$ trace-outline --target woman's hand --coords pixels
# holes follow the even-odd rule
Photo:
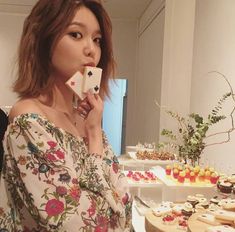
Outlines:
[[[88,131],[91,130],[101,129],[101,125],[103,110],[103,101],[100,97],[99,95],[95,94],[88,93],[87,96],[87,102],[90,107],[90,111],[88,113],[86,118],[85,119],[85,124],[86,128]],[[88,110],[88,107],[87,108]]]
[[[89,142],[89,152],[92,153],[97,153],[102,154],[103,150],[102,137],[102,132],[101,125],[103,110],[103,101],[100,97],[99,95],[93,94],[89,92],[88,92],[86,97],[83,101],[79,103],[78,110],[79,114],[84,118],[85,126]]]

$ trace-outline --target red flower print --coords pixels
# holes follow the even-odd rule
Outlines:
[[[117,214],[113,213],[111,217],[110,218],[110,223],[109,221],[110,225],[110,228],[113,229],[118,228],[118,220],[119,218]]]
[[[27,159],[26,156],[19,156],[18,163],[21,165],[25,165],[27,163]]]
[[[61,196],[63,196],[67,194],[67,190],[66,187],[62,186],[58,186],[57,188],[56,186],[56,193],[57,193]]]
[[[48,216],[56,216],[60,214],[64,211],[64,203],[56,199],[52,199],[48,201],[46,205],[45,210],[47,212]]]
[[[30,229],[28,227],[24,226],[23,232],[30,232]]]
[[[1,218],[3,216],[5,216],[4,210],[1,206],[0,210],[0,214]]]
[[[94,232],[107,232],[108,230],[108,226],[107,225],[105,226],[96,226]]]
[[[51,147],[49,148],[53,148],[56,147],[57,143],[53,141],[48,141],[47,144]]]
[[[96,205],[95,201],[92,201],[90,206],[88,210],[87,210],[90,218],[91,217],[95,214],[96,209]]]
[[[117,173],[118,171],[118,164],[117,163],[113,163],[112,166],[114,172]]]
[[[109,222],[107,218],[103,216],[99,215],[98,214],[96,218],[97,226],[95,228],[95,232],[107,232],[108,230],[108,222]]]
[[[34,168],[32,172],[35,176],[36,175],[38,174],[38,169],[36,168]]]
[[[124,197],[122,199],[123,204],[126,205],[127,204],[129,199],[129,195],[126,193]]]
[[[64,152],[63,152],[59,150],[58,150],[54,152],[59,159],[64,159],[65,157],[65,156]]]
[[[78,179],[77,178],[73,178],[72,181],[73,184],[78,184]]]
[[[78,202],[80,198],[81,192],[78,186],[76,185],[74,185],[74,187],[73,185],[69,191],[69,194],[74,200]]]
[[[46,155],[46,157],[49,161],[53,161],[52,162],[57,160],[55,156],[53,154],[49,153]]]

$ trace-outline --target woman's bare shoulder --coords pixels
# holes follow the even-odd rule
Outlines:
[[[26,99],[22,99],[16,102],[11,109],[9,113],[9,121],[12,122],[14,118],[22,114],[31,113],[36,113],[42,115],[44,115],[44,113],[41,109],[35,98],[28,98]]]

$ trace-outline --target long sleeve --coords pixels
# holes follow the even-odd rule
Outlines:
[[[122,199],[125,194],[119,195],[118,185],[113,185],[111,179],[107,178],[106,174],[107,167],[106,158],[97,154],[88,154],[84,141],[80,138],[76,138],[67,132],[58,128],[41,116],[33,114],[26,114],[17,118],[9,127],[6,139],[6,147],[5,166],[3,174],[7,190],[8,201],[14,211],[13,223],[18,230],[30,230],[34,229],[42,231],[97,231],[101,228],[103,232],[112,229],[112,231],[123,231],[127,225],[126,210],[125,206],[128,205]],[[1,214],[0,216],[0,227],[1,225]]]

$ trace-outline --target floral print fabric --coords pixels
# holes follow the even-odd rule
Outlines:
[[[9,125],[5,138],[5,146],[4,165],[0,182],[0,231],[61,231],[65,232],[90,231],[100,232],[117,231],[121,232],[130,230],[131,217],[131,206],[132,202],[128,191],[126,179],[120,171],[118,162],[116,157],[113,153],[104,135],[103,134],[104,153],[102,156],[98,154],[89,154],[86,140],[82,138],[77,138],[69,133],[51,123],[45,118],[37,114],[24,114],[17,117],[12,124]]]

